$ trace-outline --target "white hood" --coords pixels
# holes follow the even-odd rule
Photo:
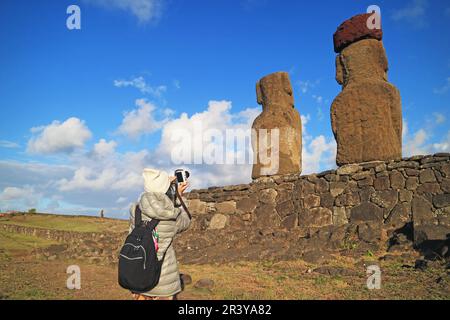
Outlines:
[[[166,172],[153,169],[146,168],[143,172],[144,182],[144,188],[145,192],[166,193],[170,185],[169,176]]]

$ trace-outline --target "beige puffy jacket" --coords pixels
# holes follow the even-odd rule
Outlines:
[[[138,203],[142,213],[142,220],[145,221],[155,218],[161,221],[156,228],[159,235],[159,248],[157,254],[159,261],[166,252],[162,266],[160,278],[158,285],[150,291],[143,295],[166,297],[175,295],[181,291],[181,287],[180,278],[176,256],[172,244],[173,239],[175,235],[187,229],[191,223],[188,215],[182,207],[175,207],[172,201],[164,193],[146,192],[141,195]],[[130,209],[130,234],[134,227],[134,221],[135,209],[137,204],[133,204]]]

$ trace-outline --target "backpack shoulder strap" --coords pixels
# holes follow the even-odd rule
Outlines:
[[[161,220],[156,219],[152,219],[148,222],[147,227],[152,230],[157,226],[160,221]]]
[[[172,244],[173,240],[173,238],[172,238],[164,253],[163,254],[162,258],[160,258],[162,259],[157,261],[162,265],[162,263],[163,263],[167,252]]]
[[[135,222],[134,220],[135,224],[135,227],[137,227],[141,225],[142,221],[142,213],[139,205],[138,203],[135,207]]]
[[[135,227],[139,226],[143,223],[142,216],[142,212],[139,206],[140,205],[136,205],[135,210]],[[160,221],[161,220],[155,219],[151,219],[146,226],[152,230],[157,226]]]

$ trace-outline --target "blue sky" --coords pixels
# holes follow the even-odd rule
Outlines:
[[[335,145],[330,126],[329,107],[341,88],[334,80],[335,68],[332,35],[341,22],[375,4],[381,8],[384,41],[389,63],[389,79],[401,92],[404,119],[404,156],[450,151],[450,133],[447,119],[450,97],[450,4],[446,1],[417,0],[395,1],[314,1],[238,0],[234,1],[132,0],[24,1],[3,0],[0,5],[0,120],[0,210],[35,208],[42,211],[95,214],[103,207],[111,216],[125,217],[127,205],[141,192],[140,170],[147,165],[170,170],[176,167],[168,158],[169,136],[174,127],[190,127],[196,118],[209,127],[223,129],[249,126],[261,109],[256,103],[255,82],[263,76],[276,71],[289,71],[294,91],[295,104],[303,119],[303,174],[321,171],[334,167]],[[250,178],[249,166],[201,166],[190,168],[195,174],[192,187],[248,182]],[[81,10],[81,30],[67,30],[67,6],[77,4]]]

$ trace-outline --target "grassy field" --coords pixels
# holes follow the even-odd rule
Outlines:
[[[448,272],[436,263],[423,271],[414,269],[415,256],[390,259],[386,261],[378,261],[378,257],[386,253],[381,252],[356,258],[338,256],[325,266],[346,271],[334,275],[317,271],[318,265],[309,264],[301,260],[274,262],[268,261],[197,265],[180,264],[180,272],[192,276],[193,283],[186,286],[184,291],[179,295],[180,299],[369,299],[450,299],[450,282]],[[130,294],[117,284],[117,273],[116,266],[103,266],[82,261],[60,260],[48,261],[33,254],[34,249],[54,245],[54,242],[30,236],[26,236],[2,231],[0,235],[0,299],[131,299]],[[16,222],[28,226],[48,227],[64,230],[91,231],[102,230],[105,226],[100,219],[85,217],[62,217],[35,216],[31,217],[15,217],[6,223]],[[379,264],[382,271],[382,283],[380,290],[368,290],[366,284],[367,278],[365,264]],[[79,265],[81,270],[81,290],[70,290],[66,288],[66,281],[69,276],[66,272],[67,267],[73,264]],[[194,284],[201,278],[212,279],[215,284],[212,289],[196,288]],[[106,220],[110,224],[117,223],[117,230],[123,227],[123,221]]]
[[[28,255],[35,249],[44,248],[57,243],[54,241],[48,240],[26,235],[10,233],[11,232],[0,231],[0,261],[2,262],[11,260],[11,257]]]
[[[82,216],[68,216],[45,214],[19,214],[17,215],[9,216],[0,218],[0,224],[11,224],[23,226],[67,231],[86,232],[121,232],[127,230],[129,221],[113,219]]]

